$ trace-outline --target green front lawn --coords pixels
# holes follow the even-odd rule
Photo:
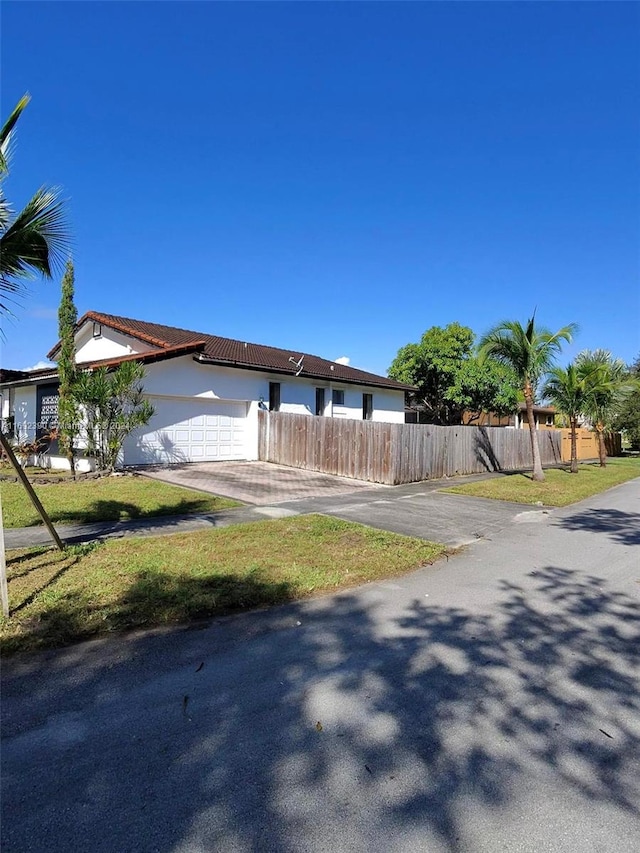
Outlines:
[[[318,515],[250,523],[220,529],[160,537],[134,537],[69,548],[63,553],[48,548],[9,552],[7,562],[11,616],[0,621],[0,641],[5,652],[64,645],[82,639],[119,630],[176,623],[303,598],[310,595],[402,574],[433,561],[445,553],[444,546]]]
[[[67,480],[63,482],[34,486],[35,491],[53,522],[67,524],[130,519],[167,515],[176,515],[209,512],[240,505],[236,501],[174,486],[140,476],[122,476],[78,481]],[[22,483],[3,482],[0,486],[4,527],[9,528],[33,526],[42,523]]]
[[[596,464],[584,464],[580,465],[578,474],[571,474],[568,469],[549,469],[545,471],[545,481],[541,483],[533,481],[530,474],[508,474],[498,478],[442,489],[446,492],[527,504],[536,504],[541,503],[547,506],[565,506],[584,499],[626,481],[640,476],[640,459],[622,459],[614,458],[608,460],[605,469]]]

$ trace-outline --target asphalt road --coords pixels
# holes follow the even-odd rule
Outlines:
[[[637,851],[640,847],[640,479],[579,505],[551,513],[529,512],[454,557],[392,583],[375,584],[334,596],[185,629],[133,635],[5,662],[3,676],[2,851],[166,851],[188,853],[199,851],[429,851],[492,851]]]

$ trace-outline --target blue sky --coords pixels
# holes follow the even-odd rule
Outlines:
[[[20,122],[13,171],[4,188],[16,207],[40,184],[61,184],[70,201],[78,310],[94,309],[335,358],[347,355],[353,365],[384,374],[398,349],[431,326],[460,321],[480,333],[502,318],[525,320],[536,305],[540,321],[553,328],[577,320],[582,332],[565,356],[602,345],[629,362],[640,351],[640,37],[640,6],[630,3],[342,3],[4,2],[2,9],[2,115],[28,90],[33,99]],[[12,322],[4,322],[3,366],[22,368],[38,362],[57,338],[58,282],[34,282]]]

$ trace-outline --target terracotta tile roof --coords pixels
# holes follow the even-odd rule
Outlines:
[[[274,372],[287,375],[295,375],[297,368],[293,362],[298,362],[302,356],[302,376],[400,390],[411,390],[409,386],[391,379],[327,360],[313,355],[230,339],[165,325],[97,312],[89,311],[78,322],[78,328],[87,321],[97,322],[159,348],[169,350],[185,345],[200,345],[198,360],[210,363]],[[59,342],[48,354],[49,359],[55,357],[59,348]]]

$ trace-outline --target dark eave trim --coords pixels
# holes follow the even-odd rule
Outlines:
[[[307,378],[312,380],[357,385],[361,385],[387,390],[402,392],[416,390],[411,386],[395,386],[377,383],[369,380],[359,379],[347,379],[339,376],[333,377],[313,373],[303,370],[297,377],[295,373],[286,370],[248,364],[232,360],[228,360],[206,356],[202,357],[193,356],[193,360],[199,364],[234,368],[288,377],[293,379],[298,378]]]
[[[0,383],[0,387],[4,388],[24,386],[25,385],[32,385],[41,382],[48,382],[59,379],[57,371],[46,374],[42,374],[26,377],[19,380],[15,380],[8,382],[4,382]]]

